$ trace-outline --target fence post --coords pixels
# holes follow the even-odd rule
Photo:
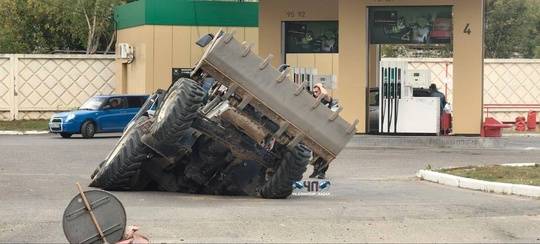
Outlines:
[[[9,76],[8,87],[8,97],[7,101],[9,109],[9,119],[11,120],[15,120],[16,118],[15,98],[17,90],[15,89],[16,85],[16,81],[15,56],[16,55],[13,54],[9,55]]]
[[[12,103],[12,112],[11,117],[12,115],[13,120],[19,120],[19,81],[20,77],[19,70],[19,61],[18,56],[17,54],[13,54],[12,56],[11,54],[12,68],[12,73],[13,77],[12,82],[13,80],[12,87],[13,91],[12,96],[13,96]]]

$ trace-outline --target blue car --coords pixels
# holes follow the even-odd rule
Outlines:
[[[103,95],[91,97],[76,111],[64,112],[53,115],[49,123],[49,129],[51,133],[58,133],[64,138],[69,138],[74,134],[80,134],[85,138],[91,138],[97,133],[122,132],[126,126],[139,111],[141,107],[150,95],[138,95],[116,94],[114,95]]]

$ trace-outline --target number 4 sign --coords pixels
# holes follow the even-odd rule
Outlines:
[[[471,29],[469,27],[469,23],[467,23],[463,31],[463,33],[467,33],[469,36],[471,33]]]

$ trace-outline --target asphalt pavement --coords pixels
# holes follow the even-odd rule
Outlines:
[[[540,223],[540,203],[538,198],[466,189],[439,184],[419,179],[415,174],[429,165],[434,168],[472,165],[537,162],[540,157],[540,137],[508,137],[507,148],[408,148],[347,146],[331,164],[325,180],[332,183],[321,195],[295,194],[284,200],[270,200],[252,197],[217,196],[162,192],[110,192],[122,202],[127,218],[127,224],[141,226],[140,233],[155,243],[377,243],[540,243],[540,234],[537,227]],[[63,214],[68,204],[78,193],[75,183],[80,182],[85,191],[97,189],[87,186],[90,174],[118,140],[121,134],[97,134],[95,139],[84,139],[78,135],[65,139],[53,134],[31,135],[0,135],[0,191],[3,195],[0,199],[0,243],[67,243],[63,230]],[[302,181],[315,182],[307,177],[311,170],[310,166]]]

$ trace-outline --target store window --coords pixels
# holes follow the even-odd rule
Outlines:
[[[411,7],[370,7],[369,12],[370,44],[449,44],[452,40],[452,6],[415,6]]]
[[[285,22],[284,40],[285,50],[286,53],[338,53],[339,46],[338,43],[338,21],[307,21],[305,22]]]

